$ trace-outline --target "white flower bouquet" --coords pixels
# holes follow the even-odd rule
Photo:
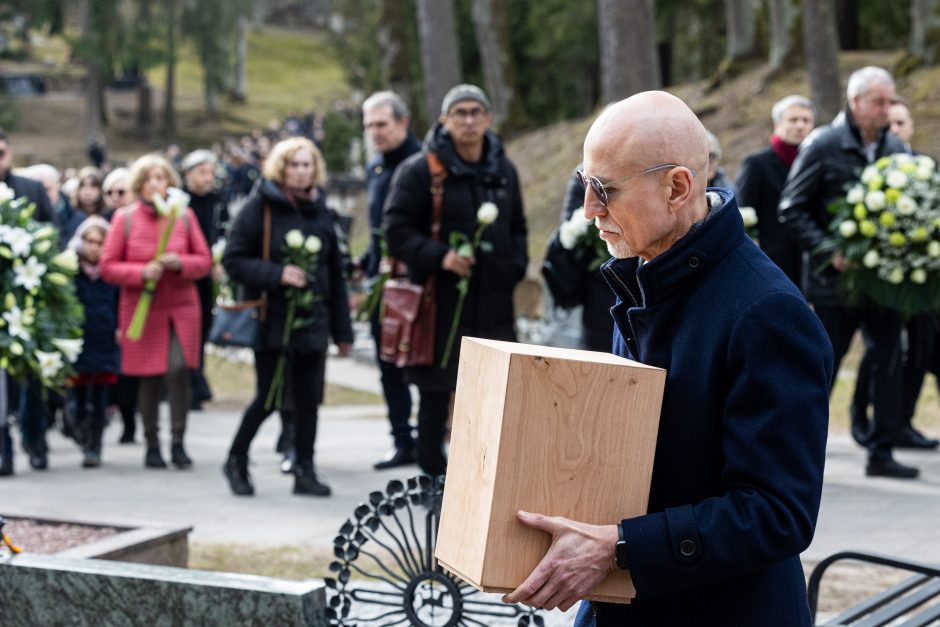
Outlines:
[[[940,310],[940,173],[931,157],[896,154],[880,159],[862,171],[859,181],[849,188],[844,199],[828,208],[835,216],[831,224],[831,240],[819,248],[821,252],[841,251],[849,263],[841,276],[842,286],[849,298],[854,301],[865,300],[907,315]]]
[[[606,244],[601,238],[593,220],[586,217],[583,206],[575,209],[569,219],[560,225],[558,235],[562,247],[572,252],[578,260],[587,270],[592,272],[598,269],[602,263],[610,258]]]
[[[58,389],[63,387],[82,349],[83,310],[75,295],[73,279],[78,270],[78,261],[74,251],[58,252],[56,245],[59,235],[56,228],[31,220],[35,207],[22,198],[17,198],[9,187],[0,182],[0,285],[3,295],[0,307],[0,366],[18,380],[39,380],[45,388]]]

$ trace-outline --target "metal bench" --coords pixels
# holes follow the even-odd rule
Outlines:
[[[869,553],[848,551],[834,554],[818,564],[811,574],[808,585],[809,603],[814,622],[819,627],[845,626],[860,627],[872,627],[888,625],[899,627],[919,627],[931,625],[940,625],[940,567]],[[822,623],[817,623],[817,614],[819,587],[824,573],[834,562],[850,560],[891,567],[916,574],[911,577]]]

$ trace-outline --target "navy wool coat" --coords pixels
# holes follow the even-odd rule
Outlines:
[[[581,604],[577,626],[734,626],[791,627],[811,624],[799,554],[811,543],[821,497],[833,355],[826,332],[796,287],[745,234],[734,196],[724,189],[714,191],[711,216],[664,253],[643,265],[636,258],[610,261],[602,269],[619,300],[613,308],[615,354],[668,370],[647,515],[622,521],[637,598],[632,605]]]
[[[100,279],[91,279],[83,272],[79,272],[75,279],[76,296],[84,307],[83,338],[84,342],[82,351],[75,365],[76,371],[80,373],[120,373],[120,350],[116,340],[116,332],[118,324],[118,310],[119,288]]]

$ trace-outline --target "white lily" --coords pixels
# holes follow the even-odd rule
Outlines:
[[[29,257],[27,261],[23,263],[18,260],[14,265],[14,275],[13,284],[21,286],[29,292],[40,286],[42,277],[46,273],[47,265],[40,263],[36,257]]]
[[[51,340],[52,344],[64,355],[67,361],[73,363],[77,360],[81,353],[83,348],[83,339],[72,339],[56,338]]]
[[[33,236],[23,229],[18,227],[10,227],[2,233],[2,239],[10,248],[14,255],[18,257],[25,257],[29,255],[31,250],[33,240]]]
[[[58,352],[46,352],[37,349],[33,352],[37,359],[40,372],[42,377],[48,379],[55,377],[64,365],[62,355]]]
[[[177,216],[181,215],[189,205],[190,196],[178,188],[172,187],[167,190],[167,196],[165,199],[158,195],[154,195],[154,205],[158,213],[164,217]]]
[[[52,264],[70,272],[77,272],[79,265],[78,255],[72,249],[66,249],[66,250],[56,255],[51,261]]]
[[[220,238],[217,242],[213,244],[211,250],[214,263],[221,263],[222,258],[224,254],[226,243],[225,238]]]
[[[496,221],[499,213],[498,207],[493,202],[484,202],[479,208],[477,214],[477,221],[479,224],[488,225]]]
[[[11,201],[15,198],[15,192],[8,186],[4,183],[0,182],[0,203]]]
[[[31,333],[24,320],[24,313],[20,308],[15,306],[2,314],[3,319],[6,321],[9,335],[12,337],[17,337],[25,341],[31,341]]]

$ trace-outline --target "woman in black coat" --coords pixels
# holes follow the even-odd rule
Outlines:
[[[296,137],[279,142],[273,149],[265,163],[263,180],[236,218],[230,230],[222,264],[232,279],[243,286],[246,300],[267,296],[267,318],[262,327],[260,346],[254,351],[257,382],[256,396],[245,412],[223,469],[234,494],[249,495],[255,493],[247,469],[249,447],[260,425],[275,408],[266,409],[265,405],[279,358],[286,350],[287,372],[297,421],[295,443],[296,456],[294,494],[329,496],[330,488],[319,480],[314,472],[313,455],[318,406],[322,402],[326,356],[330,335],[343,355],[348,355],[353,339],[343,267],[343,256],[332,213],[326,208],[324,184],[326,180],[325,164],[319,151],[308,139]],[[295,228],[306,236],[315,235],[321,242],[315,274],[283,261],[286,234]],[[309,309],[298,308],[296,320],[311,320],[309,325],[294,330],[286,347],[282,341],[288,306],[286,286],[311,288],[315,300]],[[270,260],[263,260],[264,207],[269,207],[271,217]]]

